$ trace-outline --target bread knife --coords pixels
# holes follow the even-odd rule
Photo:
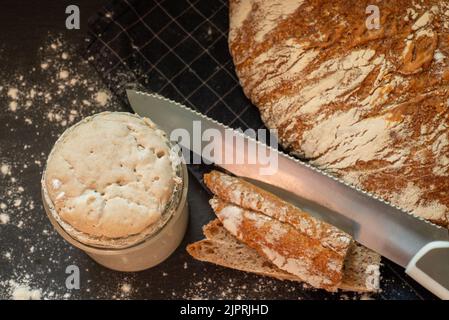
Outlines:
[[[405,268],[405,272],[419,283],[441,299],[449,299],[449,231],[386,202],[374,195],[347,184],[341,180],[309,164],[305,163],[226,126],[202,114],[161,96],[133,90],[127,90],[128,100],[133,110],[140,116],[149,118],[168,134],[180,128],[191,134],[189,138],[177,142],[182,148],[186,148],[195,153],[206,145],[220,149],[224,152],[244,153],[246,162],[242,164],[228,163],[215,163],[220,167],[237,176],[249,179],[263,187],[352,235],[355,240],[401,266]],[[278,168],[274,174],[260,174],[261,170],[266,164],[258,163],[248,151],[253,149],[258,148],[266,152],[276,152]],[[221,133],[222,140],[214,138],[207,141],[193,141],[194,131],[199,129],[193,123],[200,123],[201,132],[211,129]],[[245,143],[240,145],[226,143],[226,134],[241,138]],[[214,159],[203,153],[203,160],[211,163]],[[200,147],[192,148],[195,144]]]

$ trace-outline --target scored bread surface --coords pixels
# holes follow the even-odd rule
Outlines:
[[[230,20],[229,45],[237,73],[245,93],[259,109],[266,126],[278,130],[279,140],[284,147],[320,168],[340,177],[349,183],[378,195],[396,205],[444,226],[448,226],[449,206],[449,93],[449,2],[441,0],[424,0],[420,1],[392,0],[375,2],[363,0],[230,0]],[[377,6],[380,14],[379,24],[371,28],[367,7]]]

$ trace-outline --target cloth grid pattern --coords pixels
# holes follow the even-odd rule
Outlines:
[[[248,128],[258,129],[264,127],[257,110],[245,96],[235,73],[227,42],[228,18],[227,0],[206,1],[202,0],[180,1],[162,0],[146,1],[142,0],[111,1],[96,17],[90,21],[91,42],[88,48],[88,54],[94,57],[94,65],[107,81],[113,91],[122,94],[126,84],[131,81],[141,86],[144,90],[157,93],[195,109],[234,128],[240,128],[244,130]]]

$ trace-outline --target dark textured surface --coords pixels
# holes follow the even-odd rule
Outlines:
[[[260,128],[262,124],[256,110],[245,97],[238,83],[227,47],[226,35],[228,26],[227,5],[225,0],[204,0],[190,1],[168,0],[162,1],[127,0],[112,2],[102,9],[103,1],[77,1],[82,11],[83,27],[79,32],[64,32],[63,21],[66,1],[40,1],[38,5],[28,5],[28,0],[3,4],[0,16],[0,39],[4,44],[0,58],[3,66],[2,79],[18,71],[35,65],[38,58],[37,49],[46,39],[49,31],[62,32],[65,39],[83,49],[87,17],[99,9],[98,14],[90,20],[90,43],[86,57],[92,55],[92,77],[102,77],[104,83],[124,102],[123,88],[130,81],[201,111],[236,128]],[[13,224],[0,225],[0,283],[15,274],[33,274],[30,286],[42,288],[46,293],[53,291],[58,298],[69,292],[71,298],[145,298],[236,298],[265,299],[334,299],[359,297],[352,294],[330,294],[304,288],[298,284],[273,280],[219,267],[192,260],[185,251],[185,245],[201,238],[201,227],[214,217],[208,205],[209,193],[200,183],[202,173],[210,169],[203,166],[190,166],[191,175],[189,196],[190,216],[188,231],[182,245],[169,259],[157,267],[143,272],[126,274],[108,270],[93,262],[83,253],[72,247],[53,231],[40,203],[39,182],[42,168],[31,166],[19,173],[25,187],[26,196],[36,203],[35,209],[24,212],[7,211],[14,223],[15,215],[29,215],[28,222],[20,229]],[[18,165],[29,162],[29,158],[39,153],[48,154],[60,129],[43,123],[38,136],[33,128],[26,127],[10,113],[1,111],[0,122],[5,126],[0,126],[0,161],[14,162]],[[383,270],[382,293],[373,297],[387,299],[420,299],[433,298],[429,293],[403,275],[403,269],[386,261]],[[65,267],[72,264],[79,266],[81,273],[81,290],[67,290],[65,286]],[[131,111],[125,102],[109,108],[115,110]],[[119,288],[124,284],[131,284],[131,293],[124,294]],[[0,298],[8,298],[10,293],[0,286]],[[1,253],[13,250],[12,260],[5,259]],[[32,148],[25,153],[21,147],[29,143]],[[28,248],[34,244],[38,249],[31,255]],[[0,176],[0,190],[7,182]],[[6,99],[2,97],[2,108],[6,108]]]

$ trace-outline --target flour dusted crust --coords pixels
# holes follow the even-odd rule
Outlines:
[[[213,171],[204,175],[205,183],[215,196],[210,203],[220,221],[228,232],[239,240],[255,250],[263,257],[270,261],[277,267],[301,279],[316,288],[323,288],[329,291],[336,291],[342,280],[344,262],[352,245],[352,238],[347,234],[330,225],[311,216],[307,213],[283,201],[274,195],[239,178],[230,176],[218,171]]]
[[[230,21],[229,44],[239,78],[246,94],[260,110],[262,118],[268,127],[278,129],[280,141],[284,147],[352,184],[379,195],[392,203],[444,226],[448,226],[449,210],[449,89],[449,2],[441,0],[412,1],[406,0],[373,1],[355,0],[230,0]],[[380,29],[367,30],[365,22],[368,17],[365,8],[374,4],[380,8]]]
[[[258,252],[239,241],[226,230],[217,218],[202,228],[206,238],[192,244],[188,245],[187,250],[194,258],[199,260],[214,263],[226,267],[276,278],[280,280],[286,280],[304,282],[304,279],[289,273],[278,268],[267,259],[257,253]],[[356,243],[352,244],[344,263],[342,280],[338,287],[344,291],[367,292],[377,292],[380,288],[380,275],[379,271],[380,261],[380,256],[374,252]]]
[[[279,221],[263,214],[245,209],[225,202],[218,198],[213,198],[209,202],[226,230],[232,235],[255,250],[261,255],[270,261],[278,268],[298,277],[316,288],[323,288],[329,291],[336,291],[341,281],[345,257],[321,245],[319,241],[306,236],[290,225]]]
[[[333,251],[338,255],[345,257],[352,242],[351,236],[335,227],[316,218],[294,206],[280,199],[274,195],[239,178],[228,175],[218,171],[213,171],[204,175],[204,181],[208,188],[219,198],[248,210],[257,211],[281,222],[290,224],[292,226],[303,235],[318,241],[322,246]]]
[[[209,201],[218,219],[203,227],[206,239],[189,245],[186,250],[196,259],[213,263],[227,267],[282,279],[304,282],[316,288],[321,288],[334,293],[337,289],[362,292],[374,292],[379,290],[380,272],[379,274],[380,255],[352,241],[350,236],[334,227],[317,219],[266,191],[242,179],[217,171],[213,171],[204,175],[204,182],[215,196]]]
[[[177,181],[176,170],[169,144],[163,132],[156,128],[152,122],[127,113],[102,113],[86,119],[67,131],[56,144],[48,160],[44,181],[47,193],[59,218],[69,227],[73,228],[72,233],[83,233],[87,238],[109,239],[126,238],[140,233],[158,222],[173,194]]]

